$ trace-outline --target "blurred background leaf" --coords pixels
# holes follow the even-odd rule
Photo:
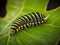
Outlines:
[[[59,7],[55,9],[50,11],[46,11],[46,8],[49,0],[8,0],[7,7],[7,13],[5,18],[0,18],[0,45],[57,45],[58,40],[59,42],[60,36],[60,14],[59,16],[60,12],[60,7]],[[33,27],[26,29],[23,30],[19,32],[15,35],[14,36],[10,36],[9,33],[11,26],[16,19],[21,16],[28,13],[32,13],[30,12],[40,12],[44,14],[46,16],[50,15],[49,16],[49,17],[46,23],[39,26]]]

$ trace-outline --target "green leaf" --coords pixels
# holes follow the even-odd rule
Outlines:
[[[50,11],[46,11],[46,7],[47,7],[48,0],[8,0],[7,7],[7,16],[6,17],[2,19],[1,17],[0,20],[0,45],[56,45],[60,38],[60,14],[59,16],[60,12],[60,7],[59,7],[55,9]],[[9,35],[11,26],[16,19],[21,16],[25,14],[30,13],[31,12],[40,12],[47,16],[49,16],[47,22],[46,23],[39,26],[28,28],[21,31],[16,34],[17,35],[11,36]]]

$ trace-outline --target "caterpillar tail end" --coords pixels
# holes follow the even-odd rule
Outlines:
[[[47,20],[49,16],[49,15],[45,18],[43,19],[46,20]]]

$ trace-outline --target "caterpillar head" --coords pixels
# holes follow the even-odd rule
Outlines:
[[[11,30],[10,33],[11,36],[15,34],[15,31],[13,30]]]

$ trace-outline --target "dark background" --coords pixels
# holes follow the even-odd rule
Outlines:
[[[60,0],[49,0],[47,7],[46,11],[47,10],[48,11],[56,8],[60,6]]]
[[[0,0],[0,17],[3,17],[1,18],[5,17],[6,13],[7,13],[6,8],[7,0]]]

